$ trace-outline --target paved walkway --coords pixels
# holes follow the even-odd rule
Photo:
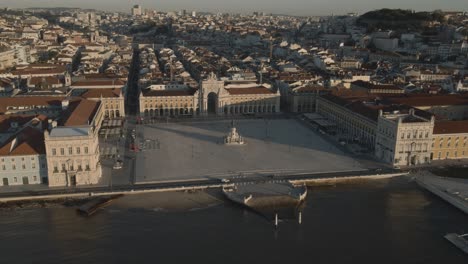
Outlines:
[[[416,174],[416,181],[423,187],[437,195],[443,199],[467,213],[468,213],[468,179],[463,179],[440,177],[435,175],[429,172],[422,171],[417,173]]]
[[[109,186],[88,185],[90,186],[81,186],[73,188],[51,188],[41,185],[37,185],[35,190],[23,190],[20,188],[11,187],[7,192],[0,193],[0,200],[6,201],[9,200],[35,199],[42,199],[45,197],[65,197],[73,195],[86,195],[91,192],[95,194],[108,194],[109,192],[118,193],[132,192],[165,191],[184,190],[198,188],[217,188],[225,186],[240,185],[247,185],[259,183],[279,183],[289,181],[301,181],[326,179],[335,178],[347,178],[358,177],[374,179],[376,174],[383,178],[387,176],[397,176],[394,171],[380,171],[371,170],[367,171],[355,171],[343,172],[323,173],[300,175],[280,175],[271,177],[261,176],[253,176],[237,178],[232,178],[227,181],[222,179],[215,178],[209,179],[197,179],[181,181],[163,182],[147,183],[135,185],[124,185],[114,186],[111,190]]]

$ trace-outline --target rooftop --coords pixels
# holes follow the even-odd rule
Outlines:
[[[463,120],[461,121],[436,121],[435,123],[434,130],[433,134],[451,134],[464,133],[468,133],[468,120]]]
[[[76,86],[74,87],[83,86],[91,87],[96,86],[96,87],[103,86],[124,86],[125,84],[125,82],[119,79],[88,79],[86,80],[81,80],[73,82],[71,86]]]
[[[88,126],[85,126],[81,127],[57,127],[52,129],[50,133],[50,137],[68,137],[83,136],[87,136],[90,128]]]
[[[61,102],[64,97],[46,96],[33,96],[29,97],[0,97],[0,114],[4,114],[8,109],[6,108],[10,107],[33,106],[61,107]]]
[[[71,101],[68,108],[65,112],[61,124],[64,126],[78,126],[89,125],[92,120],[93,120],[96,113],[100,105],[100,102],[85,99],[79,100]]]
[[[181,90],[155,90],[147,89],[142,91],[143,95],[143,96],[147,97],[156,96],[192,96],[194,95],[196,91],[195,89]]]
[[[85,92],[81,94],[81,97],[88,99],[89,98],[98,98],[102,97],[104,98],[119,97],[121,93],[121,88],[99,88],[95,89],[88,89],[83,91]]]
[[[233,95],[252,94],[275,94],[274,92],[267,88],[263,87],[254,87],[252,88],[232,88],[226,89],[229,93],[229,94]]]
[[[412,95],[408,94],[403,96],[389,98],[389,100],[395,103],[404,104],[416,107],[427,106],[455,105],[468,105],[468,95],[440,95],[422,94],[418,94]]]
[[[17,134],[11,137],[4,145],[0,147],[0,156],[9,156],[32,155],[45,154],[44,136],[43,132],[37,129],[30,127],[26,127]]]

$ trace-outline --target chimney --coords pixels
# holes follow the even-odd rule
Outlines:
[[[61,102],[62,108],[63,112],[64,111],[68,109],[70,101],[69,103],[69,99],[65,99]]]
[[[409,110],[409,114],[413,116],[415,115],[415,111],[414,108],[412,108]]]

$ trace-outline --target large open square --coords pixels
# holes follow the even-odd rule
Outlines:
[[[138,153],[136,163],[136,182],[146,182],[209,178],[219,178],[252,174],[310,173],[315,172],[349,171],[363,169],[362,165],[323,139],[315,132],[292,119],[252,119],[235,121],[235,126],[240,134],[245,140],[246,145],[236,146],[224,145],[223,138],[229,132],[231,125],[231,120],[203,122],[171,123],[161,123],[137,127],[139,140],[144,147],[143,151]]]

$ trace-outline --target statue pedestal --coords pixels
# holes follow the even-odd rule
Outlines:
[[[224,139],[224,144],[227,145],[243,145],[245,144],[244,139],[242,136],[240,136],[235,127],[231,127],[231,131],[228,134]]]

